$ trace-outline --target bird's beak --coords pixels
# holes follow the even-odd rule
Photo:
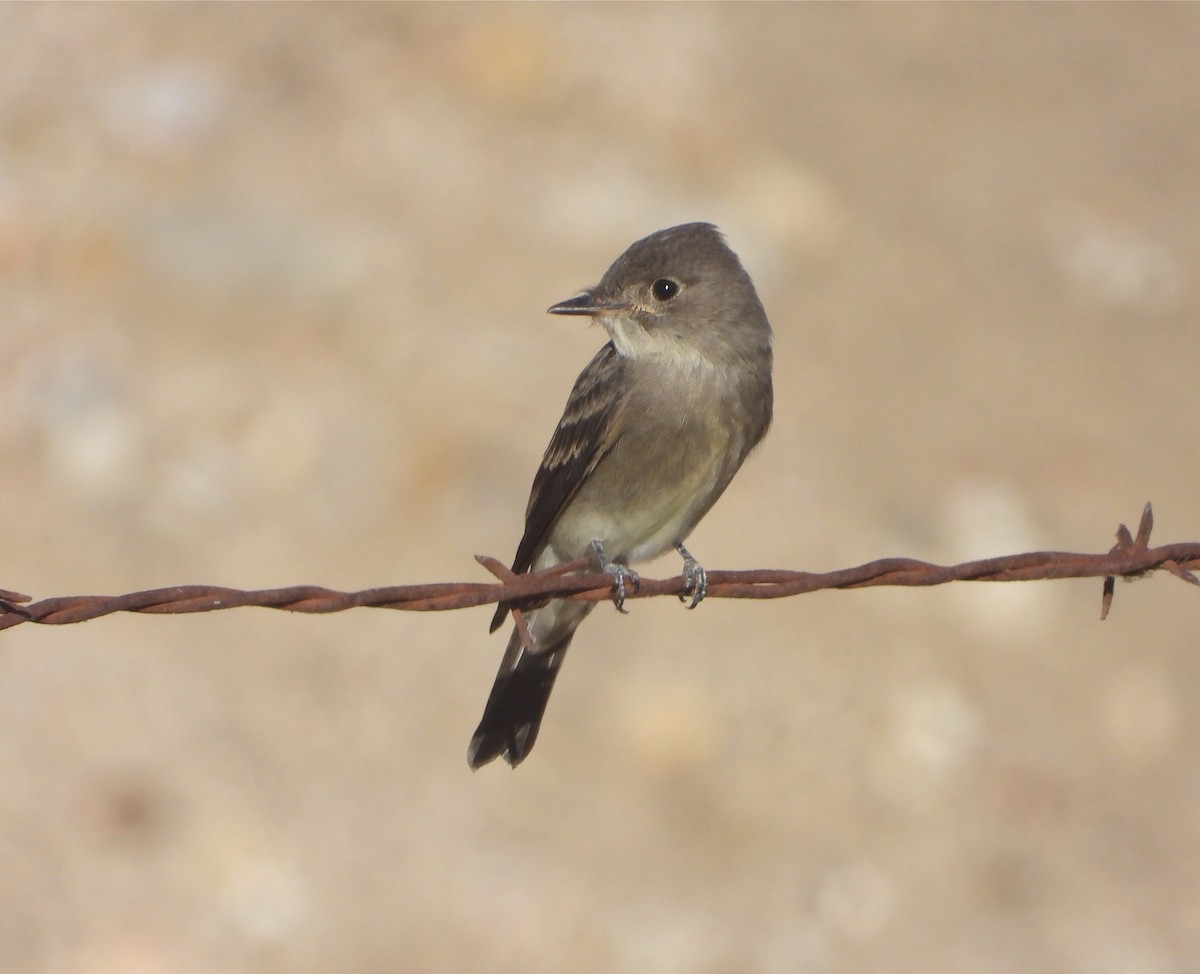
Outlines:
[[[589,291],[578,296],[555,304],[547,309],[547,313],[553,314],[594,316],[616,311],[625,310],[627,306],[621,303],[605,301],[596,294]]]

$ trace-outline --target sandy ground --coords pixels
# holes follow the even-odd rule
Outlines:
[[[573,379],[603,336],[542,309],[594,281],[629,242],[655,229],[695,218],[719,223],[755,278],[777,333],[776,427],[689,545],[710,568],[836,568],[892,554],[947,561],[1038,548],[1098,551],[1152,499],[1161,542],[1199,540],[1200,6],[4,6],[0,8],[0,503],[5,512],[3,586],[42,597],[207,582],[249,587],[309,583],[343,588],[486,577],[470,556],[512,554],[531,477]],[[320,618],[247,610],[188,617],[118,617],[62,629],[22,627],[0,634],[0,970],[19,974],[253,972],[1071,972],[1169,974],[1200,969],[1200,596],[1159,576],[1119,590],[1113,616],[1101,625],[1099,581],[821,594],[767,604],[639,602],[627,618],[601,607],[577,640],[532,758],[518,770],[467,771],[464,754],[503,646],[484,609],[433,615],[365,611]]]

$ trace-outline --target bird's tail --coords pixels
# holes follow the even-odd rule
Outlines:
[[[544,650],[532,652],[523,645],[518,631],[514,629],[479,725],[471,740],[468,751],[468,763],[474,770],[502,755],[513,768],[524,759],[533,747],[555,679],[574,634],[573,626],[564,636]]]

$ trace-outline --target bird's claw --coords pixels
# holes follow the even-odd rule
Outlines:
[[[637,572],[624,565],[608,560],[604,553],[603,544],[598,540],[593,540],[591,547],[601,570],[612,577],[614,589],[612,599],[614,605],[618,611],[624,614],[629,614],[623,606],[628,593],[627,584],[633,593],[637,592],[640,586],[640,577]]]
[[[610,563],[603,570],[614,578],[614,585],[613,604],[620,613],[628,614],[628,610],[624,609],[624,603],[627,593],[627,583],[631,586],[633,594],[637,592],[640,586],[640,578],[637,572],[627,567],[615,563]]]
[[[706,597],[708,584],[706,571],[681,543],[676,545],[677,550],[684,560],[683,573],[685,583],[684,592],[677,596],[681,602],[687,602],[687,609],[693,609]]]

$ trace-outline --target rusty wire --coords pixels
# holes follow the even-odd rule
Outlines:
[[[24,623],[59,625],[77,623],[118,612],[175,614],[213,611],[249,605],[305,613],[331,613],[358,607],[388,608],[415,611],[443,611],[500,602],[527,609],[556,597],[600,602],[611,597],[612,579],[606,574],[576,574],[592,564],[585,558],[535,574],[515,575],[501,562],[483,555],[475,558],[499,579],[500,583],[462,582],[421,584],[342,592],[311,585],[252,591],[197,585],[178,586],[113,596],[75,596],[51,598],[31,603],[30,597],[0,589],[0,630]],[[707,598],[774,599],[826,589],[845,589],[884,585],[931,586],[956,581],[1006,581],[1104,577],[1101,619],[1110,611],[1116,577],[1138,578],[1161,568],[1196,586],[1200,582],[1191,569],[1200,567],[1200,543],[1188,542],[1148,547],[1154,520],[1150,503],[1145,504],[1136,537],[1122,524],[1117,531],[1117,544],[1105,555],[1044,551],[1003,556],[944,566],[906,558],[889,558],[826,573],[779,570],[709,571]],[[643,579],[629,598],[687,594],[682,575],[662,580]]]

